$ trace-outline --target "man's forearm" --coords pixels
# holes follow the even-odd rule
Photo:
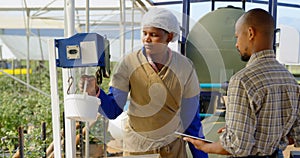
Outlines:
[[[202,151],[203,151],[207,153],[214,154],[229,155],[231,154],[225,150],[221,144],[220,141],[216,141],[218,142],[211,143],[207,143],[201,147]]]

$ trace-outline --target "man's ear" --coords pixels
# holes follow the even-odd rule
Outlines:
[[[253,39],[255,35],[255,28],[253,27],[249,27],[248,30],[248,34],[249,40],[253,40]]]

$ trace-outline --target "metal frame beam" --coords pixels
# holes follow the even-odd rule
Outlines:
[[[89,11],[90,10],[91,11],[95,10],[96,11],[104,11],[108,10],[106,11],[115,10],[120,10],[119,7],[90,7]],[[21,11],[19,10],[23,8],[21,7],[13,7],[1,8],[0,6],[0,11]],[[64,9],[64,7],[49,7],[44,9],[46,11],[63,11]],[[37,7],[28,7],[27,9],[31,11],[38,11],[42,9],[38,7]],[[85,7],[75,7],[75,10],[84,11],[85,11]],[[124,8],[127,10],[131,10],[133,8],[129,7]],[[141,9],[136,9],[139,10]]]
[[[184,3],[185,0],[181,1],[173,1],[159,2],[155,2],[152,0],[150,0],[151,4],[154,5],[167,5],[180,4]],[[287,3],[279,2],[278,1],[277,6],[280,6],[296,8],[300,8],[300,4]],[[267,1],[263,0],[245,0],[247,2],[262,4],[267,4],[272,0]],[[240,2],[245,1],[243,0],[213,0],[216,2]],[[190,3],[205,2],[209,2],[212,0],[190,0]]]

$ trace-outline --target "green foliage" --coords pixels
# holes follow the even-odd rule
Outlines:
[[[18,139],[18,128],[21,127],[24,129],[24,151],[25,157],[41,157],[42,152],[41,152],[40,148],[45,146],[45,144],[50,144],[52,141],[51,100],[50,97],[50,88],[49,73],[48,69],[42,68],[44,69],[37,71],[36,69],[30,76],[30,85],[43,91],[44,93],[49,94],[49,96],[40,93],[29,88],[25,85],[10,77],[5,75],[0,75],[0,96],[1,94],[0,103],[0,139],[1,137],[0,146],[0,153],[5,151],[9,151],[10,155],[14,154],[19,144]],[[41,123],[46,121],[47,131],[47,138],[45,141],[41,140]],[[26,78],[25,75],[18,75],[14,76],[18,78],[24,82],[26,82]]]
[[[53,140],[52,135],[52,123],[50,89],[50,81],[48,65],[47,62],[42,66],[37,66],[30,75],[30,85],[42,91],[48,95],[43,94],[27,87],[27,86],[8,76],[4,75],[0,75],[0,125],[0,155],[4,152],[9,152],[11,156],[15,153],[18,147],[18,128],[21,127],[24,129],[24,156],[30,158],[42,157],[44,153],[43,151],[46,146],[46,149]],[[60,100],[63,99],[61,69],[58,68],[58,85]],[[41,127],[42,122],[46,122],[46,140],[42,140],[41,133],[42,125]],[[104,78],[101,86],[104,91],[108,92],[108,85],[110,78]],[[16,75],[16,77],[26,83],[26,75]],[[92,132],[90,135],[92,141],[96,136],[98,132]],[[63,104],[60,105],[61,118],[62,121]]]

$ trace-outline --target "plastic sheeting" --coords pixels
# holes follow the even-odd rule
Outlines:
[[[26,60],[27,58],[27,40],[26,36],[5,35],[0,35],[0,44],[2,47],[2,59],[22,59]],[[33,37],[31,36],[29,40],[29,59],[32,60],[48,60],[47,40],[50,38],[46,37]]]

